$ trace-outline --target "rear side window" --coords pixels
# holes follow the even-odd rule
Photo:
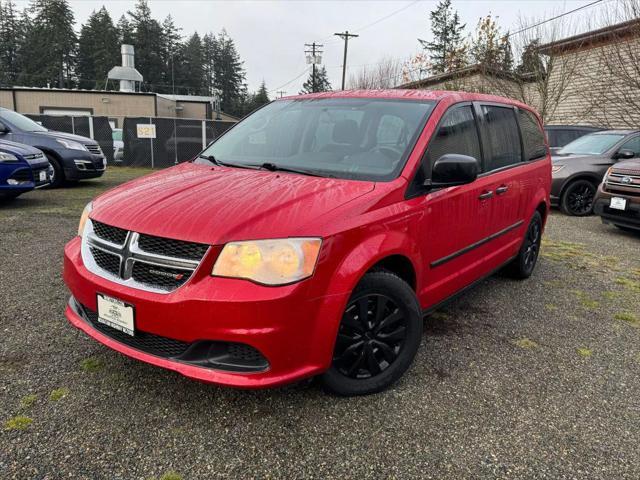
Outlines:
[[[529,161],[545,157],[547,152],[544,139],[544,135],[535,117],[531,112],[524,110],[518,110],[519,120],[524,148],[525,157],[525,161]]]
[[[522,154],[519,133],[515,115],[514,109],[509,107],[502,107],[490,105],[482,105],[481,109],[484,117],[483,126],[485,141],[485,171],[490,171],[518,163],[522,161]]]
[[[456,107],[445,113],[435,135],[431,140],[426,153],[425,162],[430,175],[430,170],[436,160],[446,154],[460,154],[470,156],[480,160],[481,156],[479,140],[475,119],[472,108],[469,104],[464,106]]]

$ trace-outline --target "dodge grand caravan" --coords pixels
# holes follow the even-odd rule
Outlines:
[[[529,278],[535,266],[549,204],[551,164],[539,117],[526,106],[500,97],[448,92],[391,90],[334,92],[285,98],[271,103],[241,121],[190,162],[137,179],[105,193],[87,205],[81,217],[78,234],[65,248],[64,279],[72,294],[65,313],[70,322],[96,340],[121,353],[204,382],[251,388],[274,386],[320,374],[326,389],[341,395],[367,394],[387,388],[409,368],[421,342],[424,315],[476,282],[505,266],[515,278]]]

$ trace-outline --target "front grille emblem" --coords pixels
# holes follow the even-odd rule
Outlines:
[[[625,176],[620,179],[621,183],[627,184],[631,184],[632,182],[632,178],[628,176]]]

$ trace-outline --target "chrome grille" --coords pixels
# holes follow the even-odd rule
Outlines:
[[[102,151],[99,145],[91,144],[84,145],[90,153],[98,155],[102,155]]]
[[[94,233],[100,238],[118,245],[124,245],[128,231],[120,228],[111,226],[97,221],[92,221],[93,225]]]
[[[632,195],[640,195],[640,172],[633,171],[633,173],[622,170],[612,170],[607,177],[605,186],[608,191],[617,192]]]
[[[94,273],[118,283],[140,289],[160,293],[170,293],[187,282],[208,250],[208,245],[145,235],[125,230],[92,220],[87,220],[82,242],[82,256],[85,266]]]

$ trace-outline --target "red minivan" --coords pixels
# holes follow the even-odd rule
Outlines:
[[[331,92],[278,99],[250,115],[214,142],[194,160],[126,183],[94,199],[82,214],[77,237],[65,245],[64,278],[72,294],[66,312],[67,320],[96,340],[124,354],[204,382],[248,388],[272,387],[319,374],[326,389],[345,396],[381,391],[402,376],[412,363],[422,338],[424,315],[481,279],[504,267],[516,278],[529,278],[535,266],[549,204],[551,164],[539,117],[527,106],[506,98],[457,92],[388,90]]]

